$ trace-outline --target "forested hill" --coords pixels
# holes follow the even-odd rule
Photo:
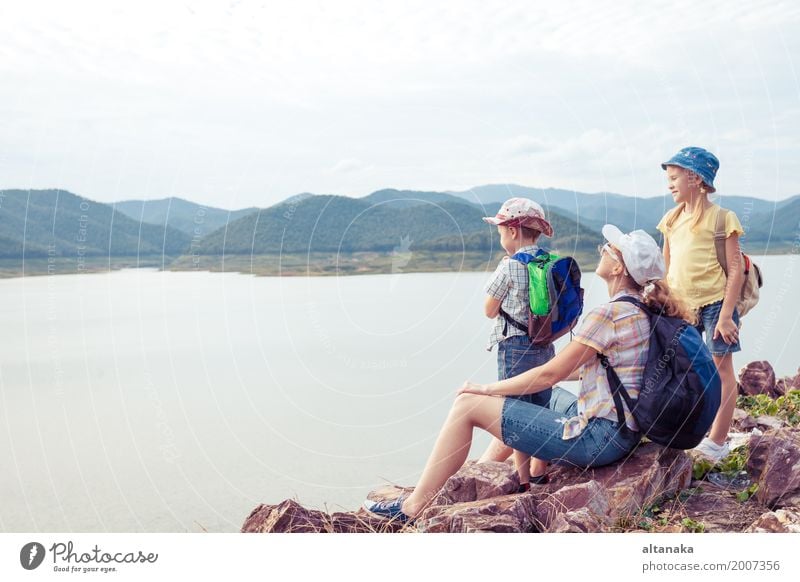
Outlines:
[[[23,256],[33,258],[43,257],[118,256],[160,255],[179,255],[187,249],[190,237],[176,229],[139,222],[115,211],[112,206],[84,198],[63,190],[2,190],[0,194],[0,258],[19,258]]]
[[[229,224],[227,228],[213,233],[192,249],[195,254],[256,254],[323,252],[392,251],[399,247],[447,251],[500,249],[496,228],[483,222],[484,211],[475,205],[446,199],[436,202],[419,201],[410,205],[401,198],[377,201],[326,195],[319,195],[281,204],[254,213]],[[602,239],[599,233],[578,225],[571,219],[551,213],[551,221],[556,232],[554,240],[542,239],[543,244],[553,248],[586,250],[596,245]]]
[[[181,231],[191,236],[198,234],[208,234],[242,217],[258,210],[253,207],[231,211],[203,205],[177,197],[171,197],[157,200],[128,200],[114,203],[115,210],[124,214],[134,220],[162,226],[166,225]]]

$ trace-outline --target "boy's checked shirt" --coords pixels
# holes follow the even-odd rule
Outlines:
[[[502,300],[501,305],[502,309],[514,319],[527,327],[530,301],[529,296],[529,278],[527,266],[509,257],[503,257],[496,269],[487,282],[485,290],[488,295],[498,300]],[[495,323],[488,342],[487,351],[492,351],[493,347],[501,341],[510,337],[527,335],[523,331],[508,323],[505,336],[503,332],[506,322],[502,316],[498,315],[495,319]],[[529,245],[521,248],[517,251],[534,255],[540,248],[536,245]]]

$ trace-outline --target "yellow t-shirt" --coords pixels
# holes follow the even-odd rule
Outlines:
[[[669,230],[666,225],[667,218],[673,211],[668,212],[660,221],[657,227],[664,235],[669,244],[670,260],[667,281],[671,288],[681,293],[690,306],[696,309],[724,299],[726,282],[725,274],[717,259],[714,240],[717,217],[721,209],[718,205],[713,205],[704,211],[702,218],[693,233],[691,227],[694,216],[682,211]],[[728,211],[725,222],[725,230],[726,238],[735,233],[741,236],[744,232],[740,222],[734,212]]]

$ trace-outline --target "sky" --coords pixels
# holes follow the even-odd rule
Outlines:
[[[800,192],[800,2],[687,2],[518,2],[513,0],[370,2],[345,1],[81,2],[27,0],[0,4],[0,188],[63,188],[101,202],[178,196],[221,208],[265,207],[301,192],[363,196],[382,188],[446,191],[499,183],[652,197],[667,192],[660,163],[687,144],[705,147],[719,156],[718,193],[781,200]]]

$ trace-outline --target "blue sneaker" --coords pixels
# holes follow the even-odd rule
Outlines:
[[[412,519],[401,510],[402,504],[405,498],[401,497],[396,499],[387,501],[374,501],[367,499],[362,506],[369,512],[382,517],[394,520],[396,519],[402,523],[408,523]]]

